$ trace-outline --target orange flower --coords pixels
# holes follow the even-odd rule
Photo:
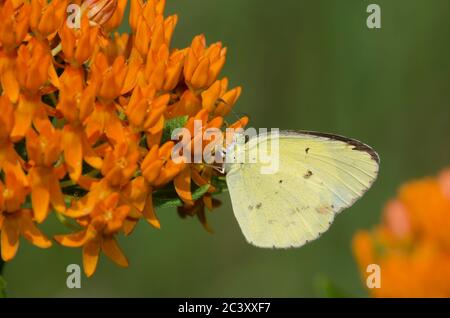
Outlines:
[[[125,127],[123,126],[117,113],[117,105],[108,103],[96,103],[94,109],[94,110],[86,120],[85,123],[86,124],[85,131],[87,137],[90,144],[95,143],[103,134],[113,142],[116,143],[121,143],[125,142]]]
[[[155,0],[148,1],[144,4],[139,0],[131,1],[131,9],[129,22],[135,36],[134,46],[143,58],[156,54],[164,46],[168,49],[178,19],[177,16],[171,16],[166,19],[165,20],[162,14],[165,6],[165,1]],[[156,64],[160,63],[162,61],[156,61]]]
[[[55,167],[54,165],[61,155],[61,132],[53,128],[52,124],[48,123],[42,127],[39,135],[32,129],[28,130],[26,142],[26,147],[29,158],[29,164],[31,167],[29,171],[29,178],[31,190],[31,200],[36,218],[39,223],[43,222],[46,218],[48,214],[50,204],[57,212],[65,212],[65,204],[62,192],[60,188],[59,181],[64,175],[65,171],[63,166]]]
[[[43,123],[47,122],[48,120],[46,109],[45,105],[43,104],[38,95],[20,95],[18,103],[14,113],[14,125],[10,135],[11,140],[15,142],[19,141],[25,136],[27,132],[30,128],[32,124],[39,129]]]
[[[14,148],[13,143],[10,138],[11,132],[14,126],[14,110],[13,106],[9,100],[6,96],[0,96],[0,108],[2,111],[2,116],[0,116],[0,169],[6,172],[12,172],[23,184],[28,185],[26,177],[22,169],[22,165],[23,161]]]
[[[202,102],[201,98],[188,89],[182,93],[180,97],[175,94],[175,98],[179,100],[169,106],[167,113],[168,118],[173,118],[180,117],[184,115],[192,117],[196,115],[202,108]]]
[[[194,205],[187,205],[178,208],[178,212],[181,218],[185,218],[188,216],[192,217],[197,216],[198,219],[203,226],[206,231],[213,234],[213,230],[210,226],[207,221],[205,209],[206,206],[210,210],[211,210],[220,206],[221,202],[213,198],[212,200],[210,196],[206,196],[201,200],[197,200]]]
[[[209,89],[205,90],[202,94],[202,107],[207,109],[215,115],[224,117],[229,114],[229,113],[241,94],[242,90],[240,86],[229,91],[227,91],[228,85],[228,79],[226,78],[221,80],[216,81]]]
[[[32,93],[36,93],[47,81],[51,60],[50,50],[47,44],[41,41],[32,39],[27,45],[22,45],[18,50],[18,55],[16,63],[17,65],[17,78],[19,83],[22,88]]]
[[[125,80],[127,73],[127,66],[124,57],[120,56],[114,59],[113,63],[110,65],[106,55],[100,52],[95,57],[92,66],[91,78],[89,79],[97,86],[97,96],[106,102],[111,101],[120,96]]]
[[[3,21],[0,25],[0,46],[9,51],[14,49],[21,44],[28,32],[29,22],[29,18],[31,10],[31,7],[29,3],[22,3],[19,8],[15,7],[13,1],[5,1],[0,7],[0,21]]]
[[[223,48],[220,42],[214,44],[207,48],[204,35],[200,35],[195,37],[188,51],[184,67],[184,75],[187,83],[194,91],[206,89],[213,84],[216,80],[225,63],[227,49]]]
[[[141,168],[142,174],[146,179],[149,184],[155,187],[159,187],[168,183],[174,179],[180,172],[184,168],[184,164],[178,164],[172,161],[171,156],[174,145],[174,142],[166,142],[163,146],[159,147],[156,145],[153,146],[145,157],[141,164]]]
[[[163,131],[165,120],[164,115],[170,98],[169,94],[165,94],[157,96],[157,91],[153,85],[149,85],[145,87],[143,85],[139,85],[134,89],[125,111],[131,124],[136,131],[142,131],[146,133],[148,147],[150,147],[155,144],[159,144]]]
[[[130,212],[127,219],[124,223],[124,231],[125,235],[129,235],[133,230],[140,218],[143,217],[147,220],[147,222],[155,228],[159,229],[161,226],[154,210],[152,196],[152,188],[143,176],[139,176],[131,181],[122,192],[122,200],[127,203],[130,208]]]
[[[353,248],[357,260],[364,277],[368,275],[365,270],[369,264],[378,264],[381,268],[381,288],[372,290],[372,295],[376,297],[450,297],[450,235],[448,229],[450,225],[450,198],[445,195],[446,185],[442,180],[450,171],[448,170],[443,172],[440,179],[426,178],[408,183],[401,188],[398,199],[392,201],[387,205],[384,216],[384,222],[371,232],[361,231],[354,237]]]
[[[0,83],[5,95],[6,95],[12,103],[17,103],[19,97],[20,89],[15,73],[16,72],[15,61],[15,54],[5,52],[5,51],[0,48]]]
[[[140,169],[148,187],[148,192],[142,214],[147,221],[153,226],[160,229],[160,224],[154,210],[152,196],[153,189],[163,186],[173,180],[182,170],[186,166],[183,164],[176,164],[171,159],[171,154],[174,146],[174,142],[167,142],[161,147],[154,145],[147,154],[141,164]]]
[[[112,149],[108,150],[104,158],[101,173],[112,187],[126,185],[135,173],[138,167],[138,161],[140,154],[134,143],[125,142],[118,145]]]
[[[83,16],[80,31],[74,28],[70,28],[67,24],[63,25],[59,32],[61,40],[62,50],[64,54],[64,58],[70,63],[75,66],[81,65],[91,58],[97,43],[99,35],[99,28],[96,26],[91,26],[86,16]]]
[[[189,119],[185,127],[190,131],[192,138],[185,147],[192,157],[187,159],[195,162],[195,158],[202,157],[205,149],[209,144],[218,141],[212,140],[205,140],[205,130],[213,128],[219,129],[223,124],[223,118],[219,116],[209,120],[208,111],[205,107],[196,116]],[[191,178],[200,186],[210,183],[211,175],[210,176],[211,171],[206,169],[206,179],[202,179],[198,174],[198,166],[190,164],[184,167],[179,174],[175,177],[174,182],[175,189],[181,199],[182,199],[186,206],[192,206],[193,202],[191,188]],[[236,129],[241,128],[247,125],[248,119],[244,118],[233,125],[230,128]],[[198,131],[195,130],[195,121],[202,121],[202,129]],[[222,142],[224,145],[232,136],[224,135]],[[196,145],[201,145],[203,146],[198,149],[197,150]]]
[[[87,14],[86,16],[92,24],[97,25],[103,25],[107,23],[115,13],[118,5],[118,0],[85,0],[82,5],[82,12],[86,12]]]
[[[172,49],[171,40],[178,20],[177,15],[164,17],[165,0],[132,0],[129,18],[132,34],[120,34],[115,30],[124,18],[127,0],[88,0],[83,3],[80,28],[72,28],[66,22],[68,0],[0,0],[0,109],[0,174],[4,176],[0,182],[0,224],[3,258],[10,261],[16,253],[19,234],[41,247],[47,247],[51,244],[36,227],[34,222],[43,222],[50,213],[56,213],[63,224],[71,220],[83,227],[82,231],[55,237],[63,246],[82,247],[86,275],[91,276],[95,271],[100,250],[122,267],[129,264],[114,239],[119,232],[130,235],[138,222],[145,219],[155,229],[162,227],[155,211],[164,201],[180,207],[181,215],[196,215],[208,230],[204,208],[213,209],[218,204],[212,196],[223,189],[212,185],[220,173],[200,160],[194,163],[177,163],[171,156],[176,143],[167,138],[176,127],[185,125],[192,137],[184,142],[199,155],[211,140],[203,140],[203,133],[208,128],[225,129],[224,116],[228,114],[241,94],[241,87],[228,90],[228,79],[217,79],[225,61],[226,51],[219,42],[207,48],[204,36],[195,37],[190,48]],[[243,127],[248,123],[247,117],[229,127]],[[199,131],[195,131],[194,120],[200,120],[204,127]],[[203,147],[192,148],[196,141],[202,141]],[[75,4],[82,4],[82,0],[75,0]],[[65,201],[71,201],[68,208]]]
[[[95,152],[88,139],[83,123],[91,114],[94,108],[95,94],[95,89],[92,84],[86,87],[84,80],[85,73],[82,68],[67,67],[60,79],[61,84],[60,91],[60,99],[57,108],[62,114],[67,122],[63,129],[63,143],[64,157],[71,180],[78,181],[82,172],[82,165],[83,159],[90,165],[96,169],[100,169],[102,165],[102,160]]]
[[[31,5],[30,26],[32,31],[38,34],[42,37],[46,37],[57,31],[58,28],[63,24],[67,7],[67,0],[55,0],[48,2],[45,0],[31,0]]]
[[[24,185],[11,173],[6,173],[6,186],[0,180],[0,220],[1,242],[1,256],[4,261],[10,261],[16,255],[19,245],[19,236],[21,235],[33,244],[41,248],[47,248],[51,246],[51,242],[39,231],[34,222],[31,210],[20,208],[25,201],[27,191]]]
[[[144,20],[151,25],[152,25],[154,21],[156,16],[162,15],[164,13],[165,5],[166,0],[150,0],[146,1],[138,0],[131,0],[130,14],[129,19],[129,23],[133,33],[136,33],[139,24]]]
[[[125,220],[129,212],[129,206],[125,205],[119,205],[119,193],[113,193],[98,204],[95,210],[91,213],[89,218],[80,222],[85,225],[85,230],[78,232],[65,235],[61,235],[55,236],[55,240],[61,244],[68,247],[83,247],[83,259],[84,271],[88,277],[93,275],[97,266],[100,250],[104,251],[104,254],[118,265],[122,267],[128,267],[128,260],[118,245],[115,236],[122,227]]]
[[[143,71],[144,76],[143,77],[146,81],[154,86],[157,90],[168,91],[173,90],[179,82],[182,72],[185,55],[185,51],[177,51],[169,52],[168,44],[161,43],[158,50],[150,50],[147,56]]]
[[[98,24],[102,24],[105,30],[108,31],[115,29],[121,25],[127,4],[127,0],[118,0],[117,5],[118,6],[114,6],[110,4],[106,5],[101,12],[98,17],[99,20]],[[108,0],[108,2],[113,2],[112,0]],[[113,13],[109,18],[109,14]]]

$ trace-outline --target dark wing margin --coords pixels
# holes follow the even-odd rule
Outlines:
[[[315,136],[344,142],[354,147],[353,149],[359,151],[367,152],[378,165],[380,164],[380,158],[377,152],[369,146],[357,140],[338,135],[327,133],[315,132],[311,131],[291,130],[284,130],[280,132],[280,136],[287,136],[306,135]]]

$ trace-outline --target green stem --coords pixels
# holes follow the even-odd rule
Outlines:
[[[65,188],[70,187],[76,185],[76,183],[71,180],[66,180],[68,181],[64,181],[60,182],[60,186],[61,188]]]

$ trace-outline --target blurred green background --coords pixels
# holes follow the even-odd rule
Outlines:
[[[373,189],[356,205],[338,217],[332,229],[319,240],[299,250],[277,251],[256,249],[246,243],[234,218],[227,195],[222,196],[224,206],[208,215],[216,233],[212,236],[204,231],[196,219],[180,220],[175,210],[161,210],[162,231],[156,231],[143,222],[131,237],[120,241],[131,263],[129,270],[119,269],[103,256],[93,279],[82,278],[82,290],[69,290],[66,286],[66,266],[73,263],[81,264],[81,250],[55,246],[48,250],[40,250],[23,241],[17,257],[4,268],[10,296],[163,297],[169,296],[190,297],[312,297],[324,295],[319,282],[329,280],[349,296],[366,296],[351,251],[352,236],[358,229],[371,227],[378,222],[384,203],[396,194],[396,190],[405,180],[435,173],[450,163],[450,23],[448,16],[450,0],[396,0],[285,0],[273,1],[251,0],[168,0],[167,14],[178,13],[180,18],[175,34],[173,47],[187,47],[195,34],[205,33],[209,42],[222,41],[229,48],[227,65],[222,74],[229,77],[233,86],[242,85],[245,90],[235,110],[249,115],[253,126],[314,130],[336,133],[359,139],[373,146],[382,158],[381,174]],[[369,30],[366,26],[366,8],[369,3],[378,3],[382,10],[382,30]],[[63,230],[53,218],[43,226],[48,234]]]

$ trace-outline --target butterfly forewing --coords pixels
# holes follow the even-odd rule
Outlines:
[[[277,137],[266,135],[265,137],[259,136],[257,142],[250,142],[241,150],[251,152],[253,147],[259,147],[261,143],[271,138],[279,138],[279,169],[273,174],[261,174],[262,163],[233,164],[227,175],[227,182],[231,196],[234,213],[247,240],[258,247],[271,248],[279,248],[300,247],[319,237],[328,230],[336,214],[349,207],[368,190],[377,177],[379,164],[378,155],[369,147],[357,141],[338,136],[309,132],[283,132]]]

